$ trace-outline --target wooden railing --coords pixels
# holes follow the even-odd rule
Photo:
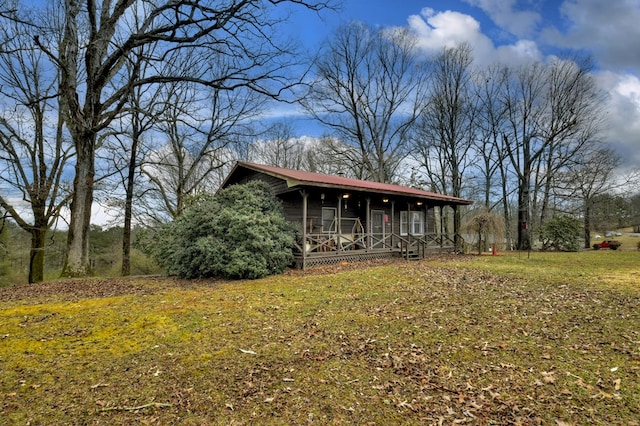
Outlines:
[[[400,235],[396,234],[370,235],[363,232],[356,232],[354,227],[352,232],[332,232],[307,234],[304,244],[299,237],[294,246],[298,253],[313,254],[359,250],[378,250],[399,251],[404,258],[424,258],[428,250],[456,247],[456,236],[430,234],[420,235]],[[462,236],[457,236],[461,244]]]

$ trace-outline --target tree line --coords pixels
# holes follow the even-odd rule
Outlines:
[[[485,209],[499,212],[508,224],[507,237],[519,249],[531,248],[533,231],[557,211],[570,211],[584,218],[585,243],[588,247],[592,205],[598,196],[614,192],[614,173],[620,160],[602,139],[604,94],[598,90],[591,74],[593,65],[586,57],[556,57],[519,66],[502,64],[478,68],[469,45],[444,48],[434,57],[421,52],[414,35],[403,29],[378,29],[359,22],[343,24],[312,58],[307,58],[279,33],[293,7],[321,12],[333,6],[326,1],[270,0],[145,3],[123,0],[47,2],[40,8],[6,0],[0,3],[2,47],[0,51],[0,165],[1,171],[0,208],[31,236],[30,283],[43,280],[45,237],[69,211],[68,233],[62,275],[83,276],[91,272],[89,241],[92,206],[96,200],[116,213],[114,224],[122,224],[122,275],[130,274],[131,229],[134,223],[153,225],[179,218],[192,197],[216,190],[235,160],[247,160],[318,172],[339,173],[361,179],[408,184],[454,196],[476,199]],[[301,138],[290,121],[267,122],[267,112],[279,102],[297,105],[327,130],[324,138]]]

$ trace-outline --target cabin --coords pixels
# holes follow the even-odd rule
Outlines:
[[[453,252],[460,251],[463,243],[462,238],[449,219],[457,209],[473,201],[397,185],[367,181],[245,162],[238,162],[222,184],[222,188],[235,184],[240,184],[259,179],[269,184],[275,194],[283,203],[285,218],[296,226],[296,241],[293,249],[296,266],[302,269],[313,266],[399,256],[409,259],[423,259],[430,253]]]

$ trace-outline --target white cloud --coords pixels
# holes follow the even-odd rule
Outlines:
[[[438,51],[444,47],[453,47],[463,42],[467,42],[473,46],[475,50],[479,50],[483,51],[492,47],[492,43],[489,38],[482,34],[479,22],[472,17],[468,15],[453,11],[436,12],[430,8],[426,8],[422,10],[420,15],[411,15],[408,19],[409,28],[419,37],[419,47],[427,51],[433,52]]]
[[[640,2],[636,0],[566,0],[561,6],[560,11],[566,23],[565,28],[549,27],[542,32],[542,39],[549,43],[563,47],[579,49],[584,49],[592,53],[601,66],[621,69],[636,68],[640,65],[640,50],[636,47],[640,45]]]
[[[418,47],[430,54],[438,52],[445,47],[453,47],[465,42],[472,47],[475,60],[478,65],[486,65],[498,62],[510,65],[516,65],[540,59],[542,55],[535,42],[527,40],[521,40],[513,44],[496,47],[491,39],[482,32],[479,21],[468,15],[453,11],[436,12],[432,9],[424,8],[419,15],[411,15],[408,19],[408,25],[411,30],[418,38]]]
[[[640,164],[640,79],[635,72],[627,71],[640,66],[640,51],[635,47],[640,45],[640,1],[568,0],[562,7],[563,13],[571,20],[572,25],[565,35],[556,29],[544,32],[545,40],[559,42],[560,46],[595,51],[602,64],[622,64],[626,70],[618,72],[602,69],[595,75],[598,86],[609,95],[605,109],[608,115],[604,138],[623,158],[627,166]],[[535,40],[521,39],[511,44],[497,45],[483,33],[479,22],[471,16],[455,11],[438,12],[426,7],[420,14],[408,17],[408,26],[419,39],[418,46],[431,55],[445,47],[452,47],[466,41],[471,47],[477,64],[481,66],[497,63],[508,65],[521,65],[534,60],[546,60],[547,58]],[[500,20],[496,17],[497,11],[513,6],[512,0],[497,1],[493,15],[497,24]],[[475,5],[488,9],[491,2],[484,0],[468,0]],[[616,21],[608,15],[610,9],[620,20]],[[604,14],[605,4],[609,7]]]
[[[531,37],[542,19],[539,13],[528,10],[515,10],[517,6],[515,0],[466,0],[467,3],[480,8],[494,21],[496,25],[519,37]]]
[[[605,133],[605,141],[609,142],[616,151],[621,155],[626,166],[637,166],[640,162],[640,80],[638,76],[626,73],[616,73],[609,71],[604,71],[596,74],[596,81],[603,90],[609,94],[606,109],[608,113],[608,121],[609,125]]]

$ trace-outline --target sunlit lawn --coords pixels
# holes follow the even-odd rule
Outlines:
[[[640,414],[640,251],[600,251],[573,253],[541,253],[441,258],[323,274],[288,274],[255,281],[226,283],[130,279],[131,293],[97,291],[102,297],[63,291],[0,303],[0,424],[284,424],[558,424],[637,425]],[[109,280],[94,280],[90,286],[109,286]],[[78,282],[55,285],[68,288]]]

